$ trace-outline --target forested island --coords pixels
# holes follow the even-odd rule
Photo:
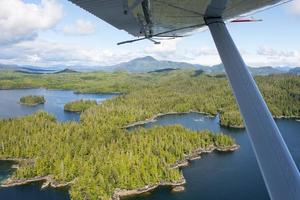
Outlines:
[[[74,112],[82,112],[84,111],[92,106],[93,106],[97,105],[97,101],[95,100],[85,100],[81,99],[81,100],[70,102],[64,105],[64,109],[65,111]]]
[[[20,104],[30,106],[35,106],[39,104],[43,104],[45,103],[45,99],[44,96],[30,95],[26,96],[24,96],[20,98]]]
[[[23,158],[33,159],[33,162],[21,162],[17,171],[13,174],[12,181],[25,180],[36,177],[52,176],[56,183],[71,183],[70,193],[72,199],[109,199],[117,195],[122,196],[118,192],[130,191],[139,188],[154,188],[158,185],[177,183],[182,181],[182,173],[178,166],[183,166],[187,160],[198,158],[199,154],[213,150],[226,151],[236,150],[237,146],[231,137],[221,134],[213,134],[208,131],[195,132],[177,125],[173,126],[154,127],[149,129],[139,128],[128,132],[124,127],[135,122],[150,119],[159,114],[167,113],[196,111],[212,115],[220,114],[221,124],[225,126],[243,127],[243,124],[226,77],[220,76],[214,77],[192,71],[175,70],[170,72],[133,74],[124,72],[106,73],[80,73],[41,75],[31,75],[12,72],[5,72],[0,74],[0,85],[1,89],[14,88],[43,87],[54,89],[72,89],[78,92],[87,92],[91,93],[104,92],[119,92],[124,94],[109,100],[101,104],[90,107],[81,114],[80,123],[73,122],[57,123],[54,117],[44,112],[40,112],[21,118],[5,120],[0,120],[0,158]],[[283,75],[256,77],[256,78],[273,116],[299,118],[300,96],[300,76]]]

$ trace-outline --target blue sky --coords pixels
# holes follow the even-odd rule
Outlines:
[[[15,64],[24,64],[41,66],[62,65],[110,65],[138,57],[150,55],[158,59],[180,61],[209,65],[219,64],[220,60],[211,37],[209,31],[195,33],[189,37],[164,42],[158,46],[146,41],[120,46],[115,43],[134,38],[130,35],[117,29],[66,0],[12,0],[8,1],[0,0],[0,31],[5,34],[0,35],[0,63]],[[241,52],[247,64],[258,67],[267,65],[278,66],[300,66],[300,2],[296,1],[254,15],[255,18],[263,19],[263,22],[249,23],[228,24],[228,29]]]

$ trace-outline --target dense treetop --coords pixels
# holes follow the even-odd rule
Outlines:
[[[45,99],[44,96],[30,95],[26,96],[24,96],[20,98],[20,103],[26,105],[32,106],[45,103]]]
[[[85,100],[81,99],[81,100],[74,101],[67,103],[64,105],[64,109],[65,111],[76,112],[82,112],[91,107],[92,106],[93,106],[97,105],[97,101],[95,100]]]

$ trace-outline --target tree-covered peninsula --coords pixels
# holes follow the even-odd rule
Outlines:
[[[227,135],[216,136],[208,131],[197,132],[191,131],[180,126],[157,127],[149,129],[137,129],[129,133],[118,125],[126,125],[120,119],[129,116],[129,112],[122,110],[117,104],[112,107],[111,103],[104,103],[98,106],[96,114],[95,110],[85,114],[85,117],[96,117],[95,121],[91,122],[88,118],[83,119],[81,123],[70,122],[66,123],[56,123],[55,118],[44,112],[38,112],[32,115],[17,119],[0,121],[0,135],[1,141],[0,158],[30,158],[30,160],[21,162],[19,168],[12,177],[12,183],[36,177],[41,177],[52,175],[54,180],[59,183],[73,182],[70,191],[72,199],[109,199],[117,188],[128,189],[142,188],[146,185],[154,185],[166,182],[176,182],[182,178],[180,169],[172,167],[177,161],[185,159],[187,155],[192,155],[196,149],[198,153],[218,148],[233,148],[235,144],[234,140]]]
[[[20,98],[20,104],[30,106],[35,106],[39,104],[43,104],[45,103],[45,99],[44,96],[30,95],[26,96],[24,96]]]
[[[70,102],[65,104],[64,106],[64,110],[66,111],[73,112],[82,112],[91,107],[92,106],[93,106],[97,105],[97,101],[95,100],[86,100],[80,99],[82,100],[74,101]]]

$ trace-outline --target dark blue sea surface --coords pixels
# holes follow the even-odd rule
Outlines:
[[[168,115],[157,118],[157,121],[143,125],[143,127],[150,128],[157,125],[159,126],[163,125],[180,124],[185,127],[194,130],[200,130],[207,129],[217,133],[223,132],[235,138],[236,142],[240,145],[240,149],[231,153],[213,153],[202,155],[201,159],[192,161],[189,166],[182,169],[187,182],[185,192],[175,193],[168,187],[161,187],[148,194],[126,198],[129,200],[270,200],[256,161],[247,133],[244,129],[238,129],[221,127],[218,123],[218,116],[214,117],[209,117],[196,113],[189,113],[187,114],[180,114]],[[2,96],[0,90],[0,116],[16,117],[17,116],[31,113],[34,110],[24,111],[24,107],[20,106],[17,102],[20,96],[32,94],[35,90],[37,95],[45,95],[46,99],[51,105],[40,106],[47,111],[54,114],[61,120],[74,120],[74,116],[66,114],[58,115],[54,113],[61,113],[59,108],[63,109],[63,103],[81,98],[96,99],[101,99],[110,98],[111,96],[77,95],[70,91],[57,91],[38,89],[34,90],[9,90],[9,95]],[[40,189],[41,183],[28,184],[30,185],[7,188],[0,188],[0,199],[19,200],[35,200],[39,199],[54,200],[67,200],[69,197],[67,188],[61,189],[48,188],[43,190]],[[300,169],[300,121],[280,119],[276,121],[298,167]],[[0,164],[0,180],[8,177],[11,172],[10,166],[14,163],[1,161]],[[3,113],[3,106],[9,105],[11,109],[4,109],[7,113]],[[6,103],[11,99],[15,104]],[[31,110],[36,108],[27,108]]]

